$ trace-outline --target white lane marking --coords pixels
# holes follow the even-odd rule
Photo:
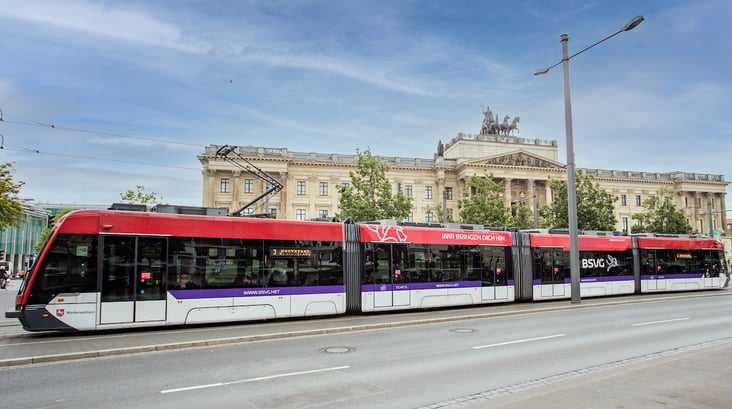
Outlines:
[[[347,369],[351,366],[342,366],[336,367],[294,372],[246,379],[234,381],[192,386],[187,387],[163,390],[159,393],[163,394],[188,391],[200,389],[210,388],[236,384],[254,382],[301,375],[312,374]]]
[[[487,345],[479,346],[475,346],[471,349],[482,349],[508,345],[515,344],[530,342],[548,339],[554,338],[561,337],[565,336],[567,334],[556,334],[542,337],[532,338],[505,342]]]
[[[641,326],[658,324],[674,322],[682,321],[691,319],[691,317],[685,317],[683,318],[672,319],[666,320],[657,321],[638,323],[632,324],[632,326]]]

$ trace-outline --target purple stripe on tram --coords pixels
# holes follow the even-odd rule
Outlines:
[[[632,281],[635,279],[631,274],[627,276],[612,276],[590,277],[580,277],[580,282],[584,283],[585,282],[607,282],[628,281]],[[565,282],[571,282],[571,280],[565,279]]]
[[[699,273],[693,274],[680,274],[664,273],[666,274],[652,275],[642,275],[640,279],[645,280],[670,279],[699,279],[703,278],[703,274]]]
[[[482,283],[479,281],[453,281],[451,282],[403,283],[391,284],[366,284],[361,286],[361,292],[394,291],[441,289],[468,288],[481,287]]]
[[[177,299],[227,298],[242,297],[269,296],[285,296],[298,295],[321,294],[330,294],[345,293],[345,286],[339,285],[337,286],[322,286],[290,287],[243,288],[207,289],[172,290],[168,292]]]
[[[590,277],[580,277],[580,283],[606,282],[631,281],[635,280],[633,276],[627,275],[629,276],[612,276]],[[545,283],[539,279],[533,279],[533,285],[541,285],[545,284],[549,285],[554,284],[571,284],[571,278],[564,278],[562,283],[556,282],[558,283]]]

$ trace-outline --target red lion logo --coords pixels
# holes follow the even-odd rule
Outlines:
[[[380,241],[387,242],[407,242],[407,235],[401,226],[373,225],[366,225],[367,228],[375,233]]]

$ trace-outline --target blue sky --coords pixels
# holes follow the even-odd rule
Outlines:
[[[559,140],[559,161],[566,162],[562,66],[541,77],[532,74],[561,60],[560,34],[568,33],[570,55],[618,30],[636,15],[644,15],[644,23],[570,60],[576,163],[578,167],[660,172],[679,171],[719,174],[732,181],[732,112],[731,108],[732,2],[721,0],[546,1],[310,0],[152,1],[0,0],[0,108],[2,112],[0,161],[15,161],[15,179],[25,182],[20,196],[41,202],[109,204],[119,200],[119,193],[141,183],[171,204],[201,205],[202,169],[197,157],[208,144],[265,146],[307,152],[352,154],[370,148],[375,155],[432,158],[439,140],[448,141],[459,133],[478,133],[486,104],[498,115],[520,116],[519,137]]]

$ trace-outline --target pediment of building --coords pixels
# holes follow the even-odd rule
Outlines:
[[[517,150],[512,152],[504,153],[478,159],[469,162],[469,164],[476,165],[488,165],[511,166],[538,168],[562,169],[567,167],[563,164],[552,160],[523,150]]]

